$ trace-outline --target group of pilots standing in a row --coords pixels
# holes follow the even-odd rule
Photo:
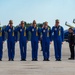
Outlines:
[[[20,35],[19,37],[19,41],[20,51],[21,57],[21,61],[26,61],[27,47],[28,37],[28,33],[30,30],[31,34],[31,39],[32,55],[32,61],[38,61],[38,44],[41,38],[40,37],[42,33],[42,46],[43,60],[45,61],[49,61],[50,54],[49,50],[50,52],[50,45],[53,39],[54,43],[55,57],[56,61],[61,61],[61,52],[62,46],[64,39],[64,31],[63,27],[59,25],[59,20],[57,20],[59,19],[55,20],[55,26],[52,27],[52,30],[49,26],[48,28],[48,22],[44,22],[44,24],[42,28],[38,28],[36,24],[36,21],[34,20],[31,26],[27,28],[25,27],[24,22],[25,21],[21,21],[21,24],[16,28],[13,27],[13,22],[14,21],[10,20],[8,25],[7,25],[5,29],[0,28],[0,61],[2,61],[3,51],[3,44],[5,40],[5,32],[7,32],[8,36],[7,40],[8,56],[8,60],[10,61],[14,61],[15,51],[15,43],[16,43],[18,39],[17,40],[18,36],[17,37],[18,31]],[[73,59],[73,53],[71,57],[70,59]],[[72,29],[68,30],[71,31],[71,30]]]

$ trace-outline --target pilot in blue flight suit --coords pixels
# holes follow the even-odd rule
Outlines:
[[[50,53],[49,48],[50,50],[50,45],[52,41],[51,29],[52,28],[48,27],[48,22],[46,22],[45,21],[44,26],[42,29],[42,47],[43,53],[44,61],[49,61]]]
[[[36,21],[34,19],[32,26],[29,27],[28,30],[29,31],[31,32],[31,41],[32,53],[32,61],[38,61],[38,43],[40,39],[40,30],[36,25]]]
[[[3,51],[3,45],[5,38],[5,33],[3,28],[1,26],[0,29],[0,61],[2,61]]]
[[[15,51],[15,44],[17,40],[17,35],[15,31],[15,28],[13,26],[13,21],[11,19],[9,22],[9,25],[6,26],[5,31],[7,32],[8,36],[7,41],[8,53],[9,61],[14,61]]]
[[[26,57],[27,47],[28,35],[27,28],[24,26],[25,22],[23,21],[21,21],[21,25],[16,29],[17,33],[18,31],[20,35],[19,39],[20,51],[21,57],[21,61],[26,61]]]
[[[62,46],[64,39],[64,31],[63,27],[59,25],[59,21],[58,18],[55,22],[55,26],[52,27],[52,34],[54,42],[54,46],[55,54],[56,61],[61,61],[61,52]]]

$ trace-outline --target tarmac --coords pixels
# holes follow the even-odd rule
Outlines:
[[[39,50],[41,50],[40,46],[40,42],[39,44],[38,57],[38,61],[30,61],[32,60],[31,57],[31,44],[32,43],[28,42],[27,49],[27,61],[19,61],[21,60],[20,53],[19,43],[17,41],[15,48],[15,57],[14,61],[8,61],[8,60],[7,45],[5,41],[3,51],[3,61],[0,61],[0,75],[75,75],[75,60],[68,60],[69,56],[70,58],[70,53],[68,43],[64,42],[63,46],[62,47],[62,61],[55,61],[54,51],[54,47],[53,43],[51,44],[50,49],[50,61],[43,61],[43,58],[42,51]]]

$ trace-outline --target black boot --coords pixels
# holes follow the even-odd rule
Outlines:
[[[1,59],[0,59],[1,62],[3,60]]]

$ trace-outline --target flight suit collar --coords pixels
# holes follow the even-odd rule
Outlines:
[[[46,30],[49,28],[47,27],[48,28],[43,28]]]
[[[58,26],[54,26],[57,28],[61,27],[60,26],[59,24]]]
[[[13,29],[14,27],[15,26],[10,27],[9,25],[10,29]]]
[[[22,27],[21,25],[21,29],[25,29],[26,31],[26,27]]]

